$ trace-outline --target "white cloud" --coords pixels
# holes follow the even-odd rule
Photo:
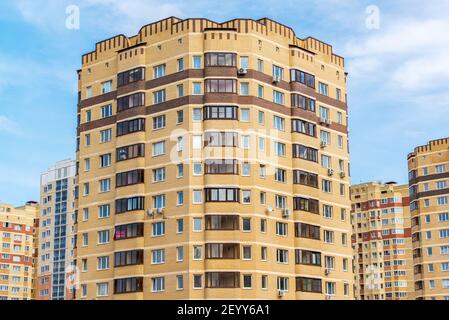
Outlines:
[[[5,116],[0,115],[0,133],[3,132],[15,135],[19,135],[17,136],[23,135],[23,132],[18,124],[12,120]]]

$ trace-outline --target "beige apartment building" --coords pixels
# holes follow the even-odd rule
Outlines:
[[[351,217],[353,230],[352,241],[354,251],[355,297],[359,300],[410,300],[414,298],[413,267],[411,228],[408,185],[398,185],[392,181],[384,184],[378,181],[351,186],[351,198],[352,202]]]
[[[171,17],[145,26],[133,38],[120,35],[97,43],[94,51],[83,55],[79,79],[78,132],[77,266],[79,270],[79,288],[75,295],[79,299],[354,299],[353,284],[349,183],[349,164],[345,60],[334,53],[331,46],[314,38],[299,39],[291,28],[269,19],[237,19],[222,23],[201,19],[180,19]]]
[[[76,229],[75,197],[76,175],[76,161],[72,160],[64,160],[58,162],[41,175],[40,191],[41,199],[41,208],[39,217],[40,225],[40,229],[38,237],[38,245],[39,251],[37,269],[36,300],[69,300],[74,298],[75,291],[71,284],[71,274],[74,273],[75,259]]]
[[[30,300],[35,298],[35,273],[37,250],[35,238],[39,226],[38,219],[39,205],[34,202],[27,202],[24,206],[16,208],[7,204],[0,203],[0,300]]]
[[[431,141],[425,146],[417,147],[408,157],[409,182],[411,203],[412,231],[414,267],[414,274],[416,299],[433,300],[449,300],[449,206],[448,202],[449,192],[448,182],[449,176],[449,138]]]

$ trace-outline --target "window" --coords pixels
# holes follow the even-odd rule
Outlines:
[[[177,111],[177,124],[179,124],[183,123],[184,119],[184,114],[183,110],[179,110],[181,111]]]
[[[91,110],[87,110],[89,111],[86,111],[86,122],[91,122],[92,118],[92,115]]]
[[[205,189],[206,197],[206,202],[239,202],[239,192],[240,192],[238,188],[207,188]]]
[[[117,188],[135,184],[144,183],[144,170],[142,169],[138,169],[132,171],[120,173],[116,174],[116,186]]]
[[[321,279],[306,278],[302,277],[297,277],[296,280],[296,291],[304,292],[321,293],[322,293],[322,284]]]
[[[177,275],[176,277],[177,281],[177,285],[176,290],[183,290],[184,288],[183,275]]]
[[[245,122],[249,122],[250,120],[250,110],[245,108],[241,109],[240,110],[240,121]]]
[[[285,119],[277,116],[274,116],[274,128],[278,130],[283,131],[285,130]]]
[[[184,204],[184,194],[181,190],[180,192],[177,192],[177,206],[180,206]]]
[[[196,289],[201,289],[203,287],[202,280],[202,275],[194,275],[193,278],[193,288]]]
[[[91,141],[90,137],[91,138],[90,134],[85,134],[85,146],[87,147],[91,145]]]
[[[236,54],[232,53],[206,53],[205,56],[205,65],[209,67],[210,66],[222,66],[235,67],[236,65]]]
[[[117,98],[117,112],[119,112],[132,108],[143,106],[145,105],[145,93],[141,92],[139,92],[133,94]]]
[[[286,223],[276,222],[276,235],[281,236],[287,236],[288,226],[288,224]]]
[[[336,283],[334,282],[326,282],[326,293],[327,295],[331,295],[332,296],[336,294]]]
[[[130,224],[117,226],[115,228],[114,240],[121,240],[139,237],[143,236],[143,233],[144,227],[143,223],[132,223],[134,224]]]
[[[165,195],[158,195],[153,197],[153,207],[156,209],[161,209],[165,208],[166,203],[166,199]]]
[[[108,129],[100,131],[100,143],[106,143],[110,141],[111,141],[112,135],[112,129]]]
[[[193,111],[193,121],[202,121],[202,109],[198,108],[194,108]]]
[[[332,191],[332,181],[327,180],[323,179],[322,180],[322,191],[326,193],[331,193]]]
[[[250,163],[245,162],[243,163],[242,164],[242,176],[250,176],[251,174],[251,167]]]
[[[145,144],[134,144],[136,145],[124,146],[126,147],[117,148],[116,153],[116,161],[118,162],[145,156]]]
[[[244,96],[248,96],[249,94],[249,83],[247,82],[244,82],[240,83],[240,95]]]
[[[293,210],[297,210],[304,211],[312,213],[319,214],[319,201],[314,199],[310,199],[299,197],[294,197],[293,202],[294,202],[294,206]]]
[[[336,89],[336,100],[340,101],[341,99],[341,89],[337,88]]]
[[[325,263],[325,267],[326,269],[331,271],[335,270],[335,259],[334,257],[326,256],[324,258]]]
[[[177,68],[178,72],[180,72],[184,70],[184,60],[183,58],[179,58],[178,60],[177,58]]]
[[[206,275],[206,287],[209,288],[239,288],[239,282],[240,274],[237,272],[207,272]]]
[[[251,218],[242,218],[242,231],[247,232],[251,231]]]
[[[252,275],[243,275],[243,289],[251,289],[252,287]]]
[[[91,86],[88,86],[86,89],[86,99],[91,98],[93,95],[93,91]]]
[[[152,287],[152,292],[161,292],[165,291],[165,277],[156,277],[151,279]]]
[[[285,157],[286,155],[286,148],[284,143],[276,142],[274,142],[274,146],[275,154],[276,156]]]
[[[298,119],[292,119],[292,132],[302,133],[303,134],[314,137],[316,136],[316,125],[313,123]]]
[[[258,114],[258,120],[259,124],[263,125],[265,121],[265,115],[263,111],[259,111]]]
[[[263,65],[264,67],[263,61],[262,59],[257,59],[258,72],[263,72]]]
[[[333,244],[334,242],[334,233],[335,232],[331,231],[324,230],[324,242],[329,244]]]
[[[193,175],[196,176],[201,176],[202,174],[202,166],[201,162],[197,162],[193,163]]]
[[[239,230],[239,218],[238,216],[230,215],[225,215],[221,216],[217,215],[209,215],[205,217],[206,221],[206,230],[219,230],[226,231]]]
[[[152,224],[152,236],[154,237],[161,236],[165,235],[165,222],[157,222]]]
[[[193,85],[193,95],[201,95],[202,93],[202,83],[200,82],[194,82]]]
[[[309,87],[314,88],[315,88],[315,77],[311,74],[296,69],[293,69],[290,71],[291,75],[291,81],[294,82],[298,82],[303,84]]]
[[[145,68],[138,68],[123,72],[118,74],[118,86],[122,86],[131,83],[145,79]]]
[[[153,151],[152,156],[154,157],[159,156],[165,154],[165,141],[160,141],[162,142],[153,143]]]
[[[107,283],[98,283],[97,286],[97,297],[104,297],[108,296],[109,284]]]
[[[112,116],[112,105],[106,105],[101,108],[101,118],[107,118]]]
[[[320,137],[321,143],[327,146],[329,146],[331,142],[330,137],[331,137],[329,132],[322,130],[320,132]]]
[[[86,196],[90,194],[90,184],[88,183],[84,183],[83,186],[83,195]]]
[[[217,119],[236,120],[238,119],[237,112],[238,107],[234,106],[208,106],[204,107],[204,120],[208,120]]]
[[[301,223],[295,223],[295,237],[312,239],[316,240],[320,240],[320,228],[321,227],[312,225]]]
[[[308,147],[302,145],[294,144],[293,147],[293,157],[314,162],[318,162],[318,151],[319,150]]]
[[[445,165],[437,165],[435,168],[436,173],[439,174],[446,172],[445,171]]]
[[[84,168],[85,172],[91,171],[90,170],[90,159],[88,158],[87,157],[84,161]]]
[[[143,290],[143,278],[141,277],[136,277],[134,278],[115,279],[114,282],[114,293],[116,294],[129,293],[138,292],[142,292]]]
[[[205,160],[205,174],[238,174],[238,164],[237,160],[229,160],[225,159],[223,160]]]
[[[135,119],[131,120],[117,123],[117,136],[120,136],[140,131],[145,131],[145,119]]]
[[[288,278],[286,277],[278,277],[277,280],[277,289],[284,292],[288,291]]]
[[[319,92],[321,95],[328,96],[328,85],[323,83],[319,82]]]
[[[166,70],[166,65],[164,64],[156,66],[153,68],[154,72],[154,77],[155,79],[158,78],[165,76]]]
[[[237,81],[233,79],[208,79],[206,80],[205,81],[205,91],[208,93],[237,93]]]
[[[104,244],[109,243],[110,239],[110,235],[109,230],[98,231],[98,244]]]
[[[280,80],[283,80],[284,69],[278,66],[274,65],[273,66],[273,78]]]
[[[243,190],[242,193],[242,203],[245,204],[250,204],[251,202],[251,191],[247,190]]]
[[[323,216],[328,219],[332,219],[333,215],[333,207],[329,205],[323,205]]]
[[[252,258],[252,249],[251,251],[252,247],[250,246],[242,246],[243,256],[243,260],[251,260]]]
[[[193,246],[193,260],[202,260],[202,246],[200,246],[196,245],[198,246]]]
[[[293,173],[293,183],[311,187],[318,188],[318,175],[316,174],[303,171],[299,170],[294,170]]]
[[[99,218],[106,218],[110,217],[110,205],[108,204],[106,205],[100,205],[99,208]]]
[[[285,183],[286,181],[286,170],[278,168],[276,168],[275,171],[275,181]]]
[[[100,167],[103,168],[108,167],[110,166],[112,161],[111,154],[100,155]]]
[[[165,180],[166,170],[165,168],[158,168],[153,170],[153,182],[160,182]]]
[[[241,56],[240,59],[240,68],[244,69],[248,69],[249,67],[249,58],[246,56]]]
[[[97,257],[97,269],[100,270],[105,270],[109,269],[109,257],[107,256]]]
[[[144,197],[133,197],[129,198],[117,199],[115,204],[116,214],[119,214],[127,212],[140,210],[144,210]]]
[[[106,81],[101,84],[101,90],[102,94],[104,94],[108,93],[112,91],[112,80],[108,80],[110,81]]]
[[[284,93],[274,90],[273,91],[273,102],[277,104],[284,104]]]
[[[153,93],[153,96],[154,104],[158,104],[162,103],[166,101],[166,90],[164,89],[157,91]]]
[[[330,169],[331,167],[331,158],[329,156],[325,155],[321,155],[321,166],[324,168]]]
[[[193,193],[193,204],[201,204],[202,202],[202,190],[194,190]]]
[[[288,264],[288,250],[281,249],[277,249],[277,262],[283,264]]]
[[[84,247],[88,246],[89,240],[88,233],[84,233],[82,234],[83,240],[83,245]]]
[[[315,100],[312,99],[301,95],[299,94],[292,94],[291,97],[291,101],[292,107],[296,107],[301,108],[308,111],[315,112],[316,104]]]
[[[177,164],[177,178],[182,178],[184,174],[184,166],[181,162],[181,164]]]
[[[152,250],[152,264],[161,264],[165,263],[165,250],[163,249],[159,249],[157,250]]]
[[[177,84],[177,88],[178,98],[185,96],[184,95],[184,89],[183,84],[179,84],[178,86]]]
[[[264,87],[262,85],[258,85],[258,98],[259,98],[263,99],[264,97]]]
[[[306,250],[296,249],[295,252],[295,263],[298,264],[308,265],[315,266],[321,266],[321,253],[319,252],[310,251]]]
[[[202,57],[200,56],[193,56],[193,69],[201,69],[202,67]]]
[[[176,248],[176,261],[178,262],[182,262],[184,259],[184,247],[181,246]]]
[[[165,127],[166,125],[166,117],[165,115],[161,115],[153,118],[153,130],[161,129]]]

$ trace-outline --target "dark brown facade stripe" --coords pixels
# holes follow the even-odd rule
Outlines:
[[[425,192],[422,192],[417,194],[417,199],[422,198],[434,196],[447,195],[449,195],[449,189],[442,189],[440,190],[433,190]]]
[[[190,78],[200,78],[216,76],[216,77],[221,76],[237,77],[237,68],[233,67],[207,67],[204,69],[190,69],[175,73],[156,79],[148,80],[145,84],[145,89],[149,90],[154,88]],[[346,111],[347,107],[346,103],[334,99],[317,93],[314,88],[310,88],[300,83],[294,82],[281,81],[277,86],[279,88],[288,91],[292,91],[302,93],[314,97],[318,102],[322,102],[340,109]],[[117,91],[113,91],[109,93],[81,101],[81,109],[106,102],[114,99],[119,95],[126,94],[138,90],[142,90],[142,85],[140,81],[120,88]],[[272,76],[251,69],[246,73],[248,74],[238,77],[242,79],[254,79],[267,84],[272,84]]]
[[[423,182],[435,180],[447,178],[449,178],[449,172],[445,172],[443,173],[430,175],[424,176],[420,176],[414,179],[409,180],[409,184],[412,185],[421,182]]]
[[[239,105],[254,105],[275,112],[280,113],[286,116],[300,118],[314,122],[319,124],[319,117],[314,113],[298,108],[292,108],[277,104],[267,100],[252,96],[241,96],[231,93],[209,93],[202,96],[186,96],[170,100],[160,104],[154,105],[131,108],[121,112],[114,116],[108,118],[96,120],[88,123],[81,124],[78,130],[78,135],[82,132],[91,130],[110,125],[128,118],[137,116],[150,115],[156,113],[165,111],[185,105],[197,105],[201,106],[211,103],[234,104]],[[347,127],[336,123],[332,123],[324,127],[346,134],[348,133]]]

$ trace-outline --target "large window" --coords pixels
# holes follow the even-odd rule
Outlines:
[[[206,53],[205,56],[205,65],[208,66],[228,66],[235,67],[236,65],[236,54],[234,53]]]
[[[119,148],[116,149],[116,160],[117,162],[140,157],[144,157],[145,149],[145,144],[134,144],[136,145],[132,145]]]
[[[240,190],[237,188],[207,188],[205,189],[206,193],[206,202],[239,202],[239,196]]]
[[[115,255],[115,267],[127,266],[134,265],[138,265],[143,264],[144,252],[143,250],[132,250],[130,251],[120,252],[116,252]]]
[[[239,288],[240,286],[239,282],[240,280],[240,273],[236,272],[207,272],[206,275],[206,287],[209,288]]]
[[[117,294],[125,293],[142,292],[143,290],[143,278],[141,277],[138,277],[134,278],[118,279],[114,280],[114,293]]]
[[[144,197],[133,197],[131,198],[118,199],[117,198],[115,208],[116,206],[116,214],[124,213],[126,212],[140,210],[144,210]]]
[[[319,201],[314,199],[308,199],[300,197],[294,197],[293,201],[294,203],[294,210],[298,210],[305,211],[312,213],[319,214]]]
[[[318,162],[318,150],[316,149],[301,145],[295,144],[293,146],[293,157],[315,162]]]
[[[232,79],[208,79],[206,80],[205,81],[205,91],[208,93],[237,93],[237,81]]]
[[[204,146],[207,147],[238,147],[238,133],[234,132],[206,132],[204,136]]]
[[[138,68],[124,72],[118,74],[118,86],[122,86],[131,83],[145,79],[145,68]]]
[[[296,291],[306,292],[321,293],[322,293],[322,284],[321,279],[306,278],[302,277],[297,277],[296,280]]]
[[[145,105],[145,94],[141,92],[137,93],[135,93],[127,96],[121,97],[117,99],[117,111],[119,112],[128,109]]]
[[[307,238],[309,239],[320,240],[320,227],[303,223],[295,223],[295,237],[300,238]]]
[[[237,244],[232,244],[208,243],[210,244],[206,244],[206,259],[239,259],[240,246]]]
[[[117,136],[120,136],[140,131],[145,131],[145,119],[141,118],[137,119],[135,119],[127,121],[117,123]]]
[[[316,136],[316,125],[312,123],[303,120],[297,119],[292,119],[292,132],[296,132],[308,135],[314,137]]]
[[[291,101],[292,107],[296,107],[301,108],[305,110],[315,112],[316,108],[316,104],[315,100],[312,99],[299,94],[292,94],[291,97]]]
[[[298,82],[303,84],[309,87],[314,88],[315,88],[315,79],[314,75],[304,72],[300,70],[295,69],[291,69],[293,70],[290,70],[291,77],[291,81],[294,82]]]
[[[312,187],[317,188],[318,188],[318,175],[313,173],[306,172],[301,170],[294,170],[293,173],[293,183]]]
[[[310,251],[306,250],[296,249],[295,254],[295,263],[297,264],[310,265],[317,266],[321,266],[321,253],[319,252]]]
[[[114,240],[121,240],[139,237],[143,236],[144,227],[144,223],[132,223],[134,224],[130,224],[117,226],[115,228]]]
[[[205,174],[238,174],[238,161],[236,160],[228,159],[218,160],[220,159],[212,160],[205,160]]]
[[[238,107],[234,106],[205,106],[203,112],[204,116],[204,120],[220,119],[233,120],[238,120]]]
[[[228,231],[239,230],[239,216],[235,215],[209,215],[205,217],[206,229],[207,230],[215,230]]]
[[[137,184],[145,182],[144,181],[144,170],[142,169],[136,169],[138,170],[133,170],[128,172],[120,173],[119,172],[116,176],[116,187],[120,187]]]

